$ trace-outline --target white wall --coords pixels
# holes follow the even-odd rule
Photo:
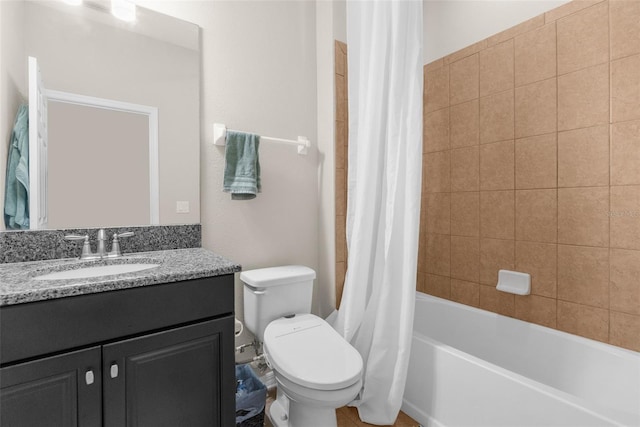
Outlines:
[[[511,27],[570,1],[567,0],[424,0],[424,63],[426,64]]]
[[[331,2],[333,5],[333,30],[334,38],[339,41],[346,43],[347,41],[347,34],[346,11],[346,0],[332,0]]]
[[[287,264],[301,264],[318,269],[318,157],[316,123],[316,83],[315,2],[290,1],[149,1],[137,2],[155,10],[198,24],[202,29],[202,84],[200,174],[201,219],[203,234],[203,246],[242,264],[244,270]],[[264,143],[260,147],[263,192],[252,201],[230,201],[230,195],[221,191],[224,162],[224,148],[211,145],[213,122],[225,123],[229,128],[282,138],[295,138],[301,134],[312,139],[312,148],[307,156],[298,155],[295,147]],[[242,288],[236,279],[236,315],[242,317]],[[313,305],[316,313],[327,303],[316,298]],[[316,290],[325,285],[316,281]]]

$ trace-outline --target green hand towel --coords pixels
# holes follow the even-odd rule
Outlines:
[[[5,185],[5,192],[4,215],[5,225],[7,229],[28,229],[30,224],[29,217],[29,140],[28,107],[25,105],[21,105],[18,111],[12,133],[10,142]]]
[[[249,200],[255,198],[257,193],[261,192],[260,168],[258,151],[260,136],[253,134],[227,130],[226,139],[225,162],[225,167],[223,185],[223,191],[231,193],[232,200]]]

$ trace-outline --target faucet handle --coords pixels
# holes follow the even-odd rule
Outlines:
[[[136,233],[129,231],[128,232],[118,233],[114,233],[113,235],[112,246],[111,251],[106,255],[111,258],[123,256],[122,255],[120,249],[119,241],[118,239],[120,238],[133,236]]]
[[[86,242],[88,239],[88,235],[76,235],[73,234],[69,235],[65,235],[64,238],[66,240],[83,240],[83,238]]]
[[[76,235],[70,234],[72,235],[65,235],[64,238],[66,240],[73,240],[71,241],[80,240],[84,240],[82,251],[80,258],[81,259],[85,259],[93,255],[90,248],[89,240],[89,236],[87,235]]]
[[[129,232],[118,233],[114,233],[113,238],[113,239],[117,239],[123,237],[130,237],[134,235],[135,233],[131,231],[127,231]]]

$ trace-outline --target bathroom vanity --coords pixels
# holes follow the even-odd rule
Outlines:
[[[235,391],[233,317],[234,297],[234,273],[241,267],[202,248],[132,254],[117,262],[131,263],[153,261],[157,268],[126,274],[66,280],[37,280],[38,276],[54,271],[79,269],[91,264],[75,260],[58,260],[0,265],[1,288],[0,311],[0,348],[1,426],[110,426],[230,426],[235,424]]]

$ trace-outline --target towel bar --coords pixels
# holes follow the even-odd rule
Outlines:
[[[308,150],[311,145],[309,139],[303,136],[298,136],[298,140],[293,140],[278,138],[264,136],[260,136],[260,141],[274,142],[283,144],[296,145],[298,149],[298,154],[304,155],[308,154]],[[213,141],[214,145],[222,146],[226,145],[226,135],[227,129],[224,124],[214,123],[213,128],[213,134],[214,136]]]

